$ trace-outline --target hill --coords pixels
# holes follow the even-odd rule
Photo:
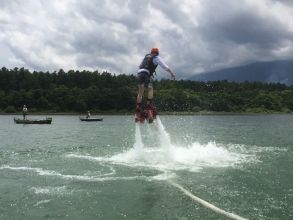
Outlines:
[[[279,60],[281,61],[259,62],[253,63],[241,66],[230,68],[199,74],[188,78],[189,80],[204,81],[211,81],[226,80],[234,82],[246,82],[244,81],[252,82],[275,83],[280,83],[288,85],[293,85],[293,60]]]

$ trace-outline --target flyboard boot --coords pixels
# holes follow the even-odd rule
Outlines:
[[[147,108],[146,113],[146,121],[147,119],[148,123],[152,123],[154,120],[155,118],[156,120],[157,113],[156,109],[153,104],[152,100],[148,100]]]
[[[142,105],[141,103],[137,103],[135,114],[135,122],[138,123],[136,122],[144,123],[145,118],[145,114],[142,109]]]

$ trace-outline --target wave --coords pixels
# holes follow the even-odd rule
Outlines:
[[[38,206],[44,204],[46,204],[52,201],[50,200],[40,200],[42,201],[38,201],[35,205],[34,203],[34,206]]]
[[[46,186],[48,187],[32,187],[31,190],[34,191],[35,194],[39,194],[56,195],[63,195],[72,193],[66,188],[68,187],[64,186],[56,187],[52,187]]]
[[[14,167],[5,165],[0,167],[0,170],[9,169],[9,170],[22,171],[27,171],[34,172],[39,175],[42,176],[51,176],[61,178],[67,180],[74,180],[92,182],[115,181],[118,180],[128,180],[145,179],[149,177],[141,176],[100,176],[102,177],[97,176],[81,175],[77,175],[63,174],[55,171],[42,169],[43,168],[25,167]]]

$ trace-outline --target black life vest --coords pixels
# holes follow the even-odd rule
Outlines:
[[[158,65],[154,65],[153,63],[153,59],[158,55],[156,54],[146,54],[146,55],[141,63],[139,67],[141,69],[145,69],[149,70],[150,75],[154,75],[153,74]]]

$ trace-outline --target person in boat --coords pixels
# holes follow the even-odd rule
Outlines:
[[[27,118],[27,114],[28,110],[26,106],[27,105],[24,105],[22,110],[23,116],[23,120],[26,120]]]
[[[146,89],[148,90],[147,95],[147,110],[152,110],[155,117],[157,114],[153,104],[153,87],[152,83],[154,76],[153,77],[154,72],[156,75],[156,69],[158,65],[162,68],[167,72],[170,73],[172,79],[175,80],[176,75],[175,74],[164,61],[159,55],[159,49],[157,48],[152,48],[150,53],[145,55],[139,67],[139,69],[137,73],[138,81],[138,92],[136,102],[136,118],[141,118],[145,116],[143,116],[142,103],[142,98],[144,94],[145,89]]]
[[[86,119],[90,118],[91,116],[90,111],[87,111],[87,114]]]

